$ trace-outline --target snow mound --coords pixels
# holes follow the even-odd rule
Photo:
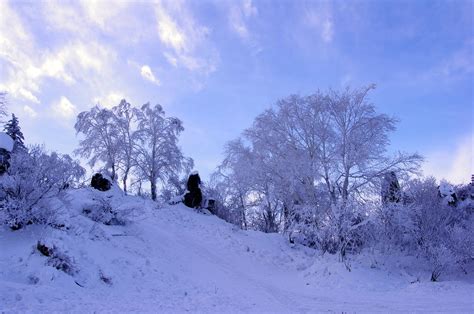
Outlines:
[[[452,196],[450,195],[454,194],[454,189],[452,185],[446,182],[442,181],[440,184],[439,189],[439,193],[440,191],[441,196],[445,197],[447,196]]]
[[[68,220],[63,228],[58,229],[42,226],[32,226],[13,232],[6,228],[0,229],[0,312],[159,312],[256,313],[303,313],[329,311],[345,312],[402,311],[470,312],[474,310],[471,298],[474,291],[472,282],[461,281],[429,282],[429,274],[407,272],[402,270],[394,272],[378,257],[377,261],[353,260],[349,265],[338,261],[338,256],[324,255],[302,246],[293,246],[281,235],[241,230],[213,216],[204,215],[181,204],[163,206],[139,197],[125,196],[117,190],[102,192],[89,188],[70,191],[61,202]],[[112,224],[93,220],[84,209],[101,202],[107,203],[122,223]],[[39,244],[51,249],[52,253],[47,256],[38,249]]]

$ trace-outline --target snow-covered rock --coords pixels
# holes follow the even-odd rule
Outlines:
[[[446,204],[455,205],[457,201],[457,198],[455,193],[454,188],[451,184],[445,181],[441,181],[439,187],[438,186],[439,194]]]

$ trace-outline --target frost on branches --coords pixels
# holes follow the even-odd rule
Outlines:
[[[119,104],[110,110],[95,105],[91,110],[79,113],[75,126],[77,133],[83,136],[76,154],[89,160],[89,164],[93,167],[98,163],[102,163],[113,179],[117,180],[120,176],[124,192],[128,192],[129,181],[133,180],[131,186],[136,188],[138,194],[141,194],[142,182],[148,181],[150,185],[151,196],[153,200],[157,200],[157,185],[161,183],[165,184],[176,179],[192,160],[184,157],[178,145],[179,134],[184,130],[180,119],[172,117],[166,117],[164,110],[160,105],[145,104],[140,108],[133,107],[126,100],[122,100]]]
[[[12,154],[8,171],[0,177],[0,223],[5,224],[14,230],[19,229],[28,224],[41,224],[48,223],[53,225],[58,223],[55,208],[52,204],[55,198],[59,196],[68,188],[73,186],[85,173],[84,169],[68,155],[61,155],[54,152],[50,154],[46,153],[42,147],[38,146],[33,146],[27,151],[20,150]]]
[[[97,105],[89,111],[82,112],[78,115],[75,127],[77,134],[81,133],[85,136],[80,142],[80,147],[74,151],[76,155],[89,159],[89,163],[92,167],[99,161],[105,162],[105,168],[110,170],[111,177],[115,179],[117,168],[119,152],[119,132],[116,126],[113,114],[110,110],[101,108]]]
[[[231,186],[229,199],[240,199],[240,202],[232,202],[232,206],[239,206],[250,215],[256,211],[267,230],[272,232],[291,229],[291,225],[301,223],[297,217],[307,215],[308,208],[317,213],[317,219],[324,221],[337,219],[341,215],[333,213],[349,210],[347,203],[360,201],[374,190],[379,190],[380,178],[389,171],[408,173],[416,170],[421,160],[420,155],[401,153],[390,156],[385,152],[389,141],[388,136],[395,128],[396,120],[384,114],[377,113],[374,105],[368,100],[368,94],[375,86],[370,86],[362,89],[324,92],[319,91],[312,95],[306,96],[293,95],[280,101],[272,108],[267,110],[256,118],[252,126],[244,132],[241,138],[227,144],[226,157],[220,168],[219,174],[224,182]],[[349,213],[341,213],[345,217]]]
[[[368,96],[374,85],[363,88],[338,91],[317,92],[308,96],[293,95],[277,102],[274,107],[265,111],[257,117],[251,127],[244,131],[241,137],[228,143],[225,149],[225,158],[213,177],[214,190],[222,201],[219,209],[220,215],[242,227],[260,230],[266,232],[285,232],[291,241],[332,253],[338,253],[344,259],[348,252],[356,253],[365,248],[391,250],[425,258],[431,265],[435,281],[449,262],[460,266],[471,258],[473,235],[467,231],[472,227],[472,211],[456,206],[454,200],[456,196],[452,187],[442,183],[439,189],[433,179],[419,180],[411,178],[418,173],[422,157],[417,154],[402,153],[388,154],[389,136],[395,129],[397,120],[377,111]],[[457,240],[463,235],[466,241]]]
[[[172,117],[166,117],[163,108],[159,105],[152,106],[149,104],[145,104],[136,112],[138,123],[136,134],[137,141],[135,155],[137,176],[147,178],[150,183],[151,197],[153,200],[157,200],[157,184],[160,180],[164,184],[169,177],[182,169],[184,157],[178,145],[178,139],[180,134],[184,129],[180,119]]]
[[[474,213],[470,198],[456,206],[449,204],[441,194],[434,178],[408,180],[403,189],[403,203],[395,204],[385,204],[380,208],[378,218],[378,237],[382,246],[390,246],[411,255],[424,257],[429,261],[432,273],[431,280],[436,281],[447,267],[460,267],[473,260],[474,244],[474,236],[472,232],[474,225]],[[451,187],[449,195],[455,194]]]

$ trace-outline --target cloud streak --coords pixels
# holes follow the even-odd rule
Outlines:
[[[171,66],[178,67],[183,67],[190,71],[208,75],[216,70],[219,57],[218,53],[209,39],[210,29],[197,22],[184,2],[178,1],[158,1],[154,7],[157,33],[166,50],[162,54]]]

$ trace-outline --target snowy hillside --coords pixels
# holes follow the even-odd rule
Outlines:
[[[194,312],[231,313],[245,312],[254,313],[336,312],[371,311],[474,312],[474,287],[472,275],[459,278],[450,278],[437,283],[429,282],[429,273],[408,273],[398,261],[388,262],[389,258],[366,254],[351,263],[351,271],[333,255],[321,256],[319,252],[299,246],[292,247],[281,235],[241,230],[213,216],[204,215],[182,205],[160,207],[154,202],[135,197],[123,197],[118,191],[102,193],[91,189],[73,190],[59,205],[69,217],[68,224],[61,229],[31,225],[17,232],[3,227],[0,231],[0,312],[94,312],[162,312],[171,313]],[[107,225],[93,221],[82,212],[91,200],[106,195],[105,200],[120,212],[130,214],[120,217],[126,225]],[[49,258],[38,251],[38,241],[47,247],[56,249]]]

